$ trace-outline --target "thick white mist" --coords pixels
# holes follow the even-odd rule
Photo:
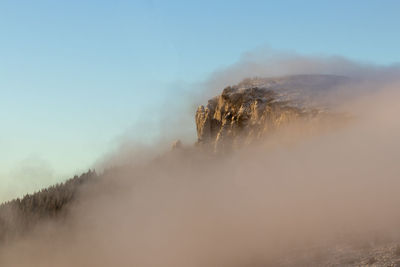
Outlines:
[[[125,165],[109,173],[96,185],[86,189],[78,204],[71,208],[71,216],[64,223],[42,225],[32,235],[3,249],[0,258],[1,266],[39,266],[43,267],[86,266],[172,266],[176,267],[203,266],[277,266],[300,251],[347,244],[357,245],[377,239],[399,240],[400,213],[398,213],[400,180],[400,143],[397,139],[400,135],[399,75],[397,68],[383,68],[360,65],[341,59],[328,59],[296,57],[272,61],[283,74],[329,72],[357,78],[357,83],[343,88],[343,97],[338,97],[337,110],[352,118],[332,127],[311,124],[313,131],[308,131],[301,125],[292,125],[257,145],[239,150],[229,155],[219,156],[203,153],[192,147],[165,153],[154,153],[155,158],[141,153],[123,153],[121,160]],[[264,76],[276,73],[265,71],[267,67],[255,69],[248,65],[238,64],[228,71],[215,74],[210,83],[219,84],[243,76]],[[111,165],[117,165],[120,158],[116,157]],[[224,77],[223,82],[216,77]],[[318,260],[310,255],[310,260]],[[268,62],[264,66],[273,66]]]

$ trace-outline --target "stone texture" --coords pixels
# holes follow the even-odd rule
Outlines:
[[[256,78],[252,79],[247,79],[235,86],[226,87],[220,95],[209,100],[207,106],[199,106],[196,113],[196,121],[198,140],[199,145],[212,148],[215,152],[225,151],[242,145],[251,143],[273,132],[283,126],[300,119],[307,119],[315,118],[325,111],[327,104],[321,96],[327,95],[328,91],[344,81],[344,77],[325,75],[299,75],[281,78],[269,79]]]

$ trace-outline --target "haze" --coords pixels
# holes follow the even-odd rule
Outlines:
[[[390,247],[391,266],[400,266],[400,215],[398,211],[400,180],[400,119],[400,68],[399,1],[337,1],[329,3],[318,1],[236,1],[222,2],[204,1],[200,3],[148,1],[87,1],[27,2],[3,1],[0,5],[0,109],[0,202],[7,201],[58,183],[90,169],[98,173],[98,179],[82,186],[60,216],[44,215],[33,227],[15,231],[15,239],[0,239],[0,266],[13,267],[162,266],[180,267],[331,266],[381,263],[388,260],[361,254]],[[220,95],[225,90],[239,90],[234,86],[247,78],[291,79],[295,75],[316,80],[317,75],[343,80],[330,92],[327,85],[322,88],[279,86],[275,90],[289,90],[294,97],[307,99],[305,91],[316,104],[296,109],[291,101],[264,98],[255,100],[249,109],[256,110],[259,103],[284,103],[276,109],[293,108],[298,119],[308,112],[318,115],[309,120],[285,121],[262,138],[221,151],[202,144],[196,133],[195,113],[199,105],[207,105],[209,99]],[[6,209],[0,216],[0,228],[5,215],[13,225],[15,211]],[[241,106],[240,111],[226,110],[226,118],[238,117],[246,107]]]
[[[397,10],[400,4],[396,1],[336,1],[331,3],[290,1],[276,2],[254,1],[250,4],[239,1],[222,2],[208,1],[199,3],[150,1],[59,1],[55,2],[43,1],[28,2],[2,1],[0,5],[0,72],[0,112],[2,127],[0,134],[0,200],[9,199],[63,180],[88,169],[104,154],[119,147],[122,139],[128,138],[147,145],[163,135],[159,126],[163,110],[176,106],[176,98],[199,90],[198,86],[216,71],[226,68],[263,47],[269,46],[279,51],[289,51],[309,55],[339,55],[358,61],[380,64],[390,64],[400,61],[397,50],[399,46]],[[208,99],[212,94],[201,94],[203,99]],[[188,130],[194,139],[194,127]],[[217,90],[228,84],[221,82]],[[256,58],[264,53],[255,52]],[[148,130],[141,130],[144,123]]]

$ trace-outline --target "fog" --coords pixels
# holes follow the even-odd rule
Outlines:
[[[400,180],[400,141],[399,99],[400,71],[396,66],[377,66],[357,63],[343,58],[313,57],[294,55],[265,55],[259,51],[243,56],[242,60],[230,67],[216,72],[208,80],[196,86],[203,89],[194,93],[205,98],[218,94],[219,90],[246,77],[317,73],[342,75],[354,78],[354,82],[343,87],[335,98],[337,105],[335,111],[346,114],[346,123],[333,123],[331,128],[323,124],[303,125],[291,125],[253,146],[245,147],[229,154],[219,155],[205,152],[188,143],[182,149],[167,151],[164,139],[149,147],[122,144],[122,149],[100,160],[104,166],[120,166],[107,173],[98,183],[87,188],[78,203],[71,207],[70,216],[63,222],[47,222],[40,226],[30,235],[1,249],[0,266],[38,266],[42,267],[89,266],[275,266],[296,255],[311,250],[311,260],[317,260],[317,251],[327,247],[347,245],[358,246],[379,240],[400,240],[400,213],[398,213]],[[181,123],[182,133],[186,131],[187,123]],[[190,96],[187,102],[196,104]],[[168,134],[168,129],[160,129]]]

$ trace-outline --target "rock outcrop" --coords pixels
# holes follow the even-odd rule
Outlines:
[[[207,105],[198,107],[196,114],[196,121],[198,140],[198,145],[209,147],[217,152],[228,150],[232,148],[251,143],[273,132],[283,126],[300,119],[313,119],[325,112],[328,105],[328,93],[346,81],[345,77],[326,75],[299,75],[280,78],[261,78],[247,79],[235,86],[226,87],[220,95],[209,100]]]

